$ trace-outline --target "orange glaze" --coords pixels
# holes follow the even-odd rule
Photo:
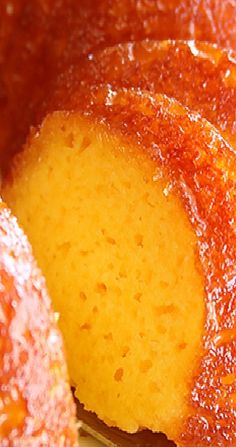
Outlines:
[[[16,220],[2,202],[0,202],[0,443],[1,447],[40,447],[44,446],[57,447],[77,447],[77,432],[74,418],[75,410],[70,391],[62,341],[61,336],[55,323],[55,318],[45,288],[45,283],[33,259],[30,247],[25,236],[18,226]]]
[[[56,86],[56,95],[53,88],[53,99],[57,95],[56,102],[65,104],[66,98],[70,98],[79,89],[88,85],[108,84],[114,87],[137,87],[157,93],[163,93],[178,100],[184,105],[198,112],[219,128],[230,142],[236,146],[236,53],[225,51],[204,43],[166,41],[162,42],[154,41],[143,41],[134,43],[122,44],[93,53],[86,58],[82,58],[74,65],[69,68],[58,80]]]
[[[40,103],[46,95],[47,87],[51,77],[50,64],[48,60],[50,56],[47,52],[45,39],[49,29],[49,17],[53,0],[36,0],[32,1],[22,0],[1,0],[0,5],[0,114],[1,118],[0,127],[0,164],[4,166],[12,154],[20,148],[29,129],[30,124],[34,121],[34,113]]]
[[[114,131],[121,132],[126,139],[134,141],[140,145],[140,150],[147,150],[157,162],[158,171],[163,168],[169,177],[172,187],[181,197],[198,239],[198,249],[205,280],[206,318],[203,342],[204,354],[190,389],[189,408],[189,417],[183,424],[183,428],[178,440],[181,446],[194,447],[235,447],[236,443],[236,272],[236,232],[235,228],[236,202],[236,153],[222,138],[215,128],[197,114],[191,113],[175,101],[162,96],[131,90],[115,90],[106,87],[93,89],[73,95],[66,105],[66,110],[83,113],[105,123]],[[54,107],[58,109],[55,102]]]
[[[93,48],[110,46],[116,43],[141,40],[147,38],[162,40],[167,39],[192,39],[216,43],[220,46],[236,50],[236,0],[115,0],[79,0],[57,0],[53,9],[51,26],[49,38],[55,38],[54,42],[60,43],[60,47],[64,60],[72,62],[74,57],[77,58],[80,52],[88,52]]]
[[[1,0],[0,5],[0,111],[1,115],[0,132],[0,164],[7,164],[12,153],[18,151],[24,141],[30,126],[36,122],[35,114],[50,91],[52,80],[63,70],[78,59],[81,54],[85,54],[96,48],[101,48],[121,42],[139,40],[146,38],[165,39],[197,39],[216,43],[221,46],[236,49],[236,0],[97,0],[35,0],[30,2],[26,0]]]

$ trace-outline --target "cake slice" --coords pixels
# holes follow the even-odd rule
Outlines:
[[[68,377],[61,334],[59,332],[47,293],[44,280],[36,265],[27,239],[23,232],[18,226],[17,222],[3,202],[1,200],[0,205],[0,404],[0,446],[5,447],[37,447],[42,446],[59,447],[76,447],[78,436],[75,421],[75,409],[68,381]]]
[[[235,36],[236,24],[236,19],[235,14],[236,8],[236,4],[235,0],[166,0],[141,0],[137,2],[136,0],[100,0],[94,4],[93,0],[88,0],[83,2],[83,8],[77,7],[77,11],[82,12],[84,16],[91,20],[93,27],[87,21],[87,28],[83,27],[87,32],[87,42],[92,35],[94,43],[96,41],[108,44],[112,44],[129,40],[137,41],[143,38],[170,39],[191,39],[211,42],[217,44],[218,46],[236,49],[236,40]],[[74,8],[74,16],[69,16],[67,20],[71,23],[76,22],[76,8]],[[76,31],[83,36],[83,30]],[[75,7],[75,0],[72,1]]]
[[[2,166],[10,163],[12,154],[20,150],[27,136],[30,126],[36,124],[36,114],[42,103],[50,92],[51,82],[64,70],[76,61],[81,56],[89,53],[97,48],[102,48],[122,42],[137,41],[144,39],[192,39],[211,42],[223,47],[236,50],[236,0],[138,0],[35,0],[30,2],[26,0],[0,0],[0,114],[5,117],[0,123],[0,161]]]
[[[235,348],[234,269],[236,256],[234,223],[235,207],[235,153],[213,126],[196,114],[190,112],[173,99],[134,90],[115,90],[105,87],[81,93],[66,111],[51,113],[29,139],[24,152],[16,161],[14,170],[5,182],[4,195],[27,232],[39,263],[45,275],[55,308],[61,315],[60,324],[66,343],[71,381],[81,402],[107,424],[132,433],[147,428],[155,432],[163,432],[180,447],[235,446]]]
[[[193,111],[198,112],[218,128],[224,136],[232,145],[236,146],[236,129],[235,125],[236,117],[236,55],[232,52],[220,49],[215,46],[205,43],[190,41],[144,41],[121,44],[91,53],[85,58],[81,58],[64,72],[57,80],[55,86],[52,90],[52,99],[46,102],[43,113],[49,109],[53,111],[57,108],[67,108],[73,99],[76,107],[77,101],[76,96],[81,90],[93,85],[108,84],[114,88],[141,88],[152,92],[165,94],[178,100]]]

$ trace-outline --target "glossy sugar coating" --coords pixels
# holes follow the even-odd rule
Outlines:
[[[178,103],[160,95],[154,96],[140,91],[118,90],[105,88],[91,90],[71,98],[71,104],[67,104],[67,110],[78,110],[108,125],[112,130],[122,134],[125,138],[140,145],[140,150],[148,151],[159,167],[163,168],[171,179],[171,183],[181,197],[198,239],[199,255],[203,270],[205,282],[206,315],[205,332],[203,339],[204,352],[199,369],[196,373],[189,400],[189,416],[183,425],[182,433],[175,441],[178,445],[192,447],[204,447],[211,446],[218,447],[235,446],[236,440],[236,338],[235,334],[236,318],[235,262],[236,258],[235,221],[236,173],[235,174],[236,153],[222,138],[216,129],[198,115],[189,112]]]
[[[139,42],[123,44],[101,50],[81,59],[60,76],[56,84],[56,89],[52,94],[53,99],[49,109],[54,110],[54,103],[60,104],[61,108],[66,107],[66,102],[82,88],[91,85],[108,84],[114,88],[123,87],[128,88],[132,87],[144,89],[156,93],[163,93],[180,101],[183,105],[188,107],[192,110],[198,112],[216,126],[231,144],[236,145],[236,57],[234,53],[222,50],[204,43],[169,41],[160,42],[156,41]]]
[[[162,40],[171,39],[191,39],[211,42],[227,48],[236,49],[236,0],[230,0],[174,0],[99,0],[95,2],[91,0],[82,0],[78,2],[74,0],[59,0],[55,3],[52,13],[52,18],[48,43],[52,37],[59,48],[65,62],[73,62],[81,52],[85,53],[97,47],[106,47],[120,42],[137,41],[147,38]]]
[[[0,160],[5,165],[9,159],[9,154],[16,152],[24,141],[30,126],[35,123],[35,113],[50,90],[51,81],[58,75],[58,71],[75,62],[79,56],[95,49],[130,40],[140,40],[145,38],[166,39],[197,39],[216,43],[221,46],[236,49],[236,0],[104,0],[35,0],[31,2],[24,0],[2,0],[0,6],[0,109],[1,113],[0,138]]]
[[[45,47],[45,43],[46,36],[49,31],[49,19],[51,8],[53,1],[49,0],[37,0],[30,2],[26,0],[1,0],[0,5],[0,112],[1,116],[0,131],[0,162],[3,166],[11,155],[20,148],[31,123],[34,119],[34,112],[38,105],[43,99],[46,93],[48,83],[51,75],[49,57]]]
[[[19,228],[17,222],[5,205],[1,202],[0,207],[0,443],[1,447],[77,447],[77,432],[75,422],[75,410],[68,381],[67,372],[61,335],[56,325],[50,302],[45,289],[45,283],[33,259],[30,247],[25,235]]]
[[[113,19],[109,23],[111,36],[116,36],[120,29],[126,34],[131,34],[132,40],[139,40],[142,33],[147,37],[152,38],[165,39],[169,38],[176,39],[192,39],[217,43],[220,47],[235,48],[236,41],[234,31],[236,23],[235,18],[235,9],[236,5],[235,1],[205,0],[173,0],[165,1],[142,0],[139,2],[126,0],[123,2],[109,0],[108,5],[105,0],[103,6],[104,10],[108,10],[109,18]],[[122,19],[117,25],[114,18],[119,14],[126,18],[126,22]]]

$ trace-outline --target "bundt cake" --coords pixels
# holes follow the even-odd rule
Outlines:
[[[0,205],[0,443],[1,447],[77,447],[77,435],[75,421],[75,410],[68,382],[67,372],[62,341],[45,287],[45,283],[34,261],[28,241],[7,207],[1,200]]]
[[[144,37],[149,38],[155,38],[160,40],[171,39],[192,39],[217,43],[219,46],[236,49],[236,18],[235,16],[236,4],[235,0],[143,0],[138,1],[134,0],[99,0],[95,6],[92,0],[86,2],[85,11],[91,9],[90,15],[93,19],[95,13],[97,17],[93,22],[94,27],[89,27],[89,20],[88,23],[88,32],[94,33],[94,41],[97,36],[102,43],[112,44],[129,40],[137,41]]]
[[[77,396],[87,409],[95,412],[107,425],[115,426],[132,433],[148,428],[156,432],[162,431],[180,447],[234,447],[236,442],[235,315],[235,230],[234,226],[235,204],[235,153],[212,125],[195,113],[190,112],[173,99],[140,91],[103,87],[83,91],[67,103],[67,110],[50,114],[29,139],[24,152],[16,159],[14,170],[5,181],[2,192],[28,235],[39,263],[45,275],[55,308],[61,315],[59,323],[64,335],[68,355],[70,375]]]
[[[79,59],[76,64],[69,67],[58,79],[52,91],[52,104],[45,104],[44,110],[59,108],[67,108],[67,102],[71,102],[72,97],[76,104],[76,95],[80,93],[81,89],[91,85],[108,84],[114,88],[127,88],[134,87],[148,90],[155,93],[163,93],[178,100],[184,105],[198,112],[216,126],[230,143],[236,147],[236,128],[235,123],[236,117],[235,113],[236,107],[236,54],[218,48],[209,44],[198,42],[162,41],[146,41],[122,44],[92,53],[88,57]],[[42,117],[44,112],[40,111]]]
[[[0,5],[0,111],[1,115],[0,130],[0,162],[3,167],[11,160],[10,155],[19,150],[26,137],[30,126],[36,123],[35,115],[50,91],[52,82],[65,67],[76,61],[81,54],[87,54],[95,48],[101,48],[130,40],[135,41],[147,38],[158,39],[196,39],[215,43],[222,47],[236,49],[236,0],[126,0],[33,0],[1,0]]]
[[[0,114],[1,118],[0,127],[0,163],[1,169],[10,161],[12,153],[20,149],[24,141],[30,126],[33,123],[35,110],[42,101],[46,94],[51,75],[49,59],[45,46],[45,40],[49,31],[50,17],[52,9],[53,0],[36,0],[32,1],[24,0],[0,0]]]

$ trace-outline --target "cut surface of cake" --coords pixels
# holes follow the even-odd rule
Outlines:
[[[131,432],[147,428],[157,432],[162,431],[180,447],[206,447],[211,443],[216,447],[234,446],[236,438],[234,394],[235,315],[233,310],[235,253],[233,220],[235,209],[235,152],[222,138],[215,128],[197,114],[191,113],[177,102],[166,97],[133,90],[114,90],[105,87],[81,93],[81,97],[72,98],[71,109],[49,115],[35,134],[30,137],[24,152],[16,161],[15,168],[3,187],[5,197],[26,230],[46,279],[55,307],[61,314],[60,322],[67,348],[71,381],[81,402],[109,425]]]
[[[26,168],[31,174],[18,192],[17,204],[27,195],[27,204],[20,216],[17,205],[13,206],[32,243],[38,261],[47,278],[47,284],[54,299],[55,309],[61,314],[60,323],[65,339],[72,383],[77,387],[76,394],[89,410],[93,410],[109,425],[114,425],[130,432],[136,432],[141,426],[168,432],[168,427],[179,425],[185,414],[189,387],[193,378],[193,370],[197,367],[205,317],[203,283],[196,251],[196,239],[180,202],[176,197],[168,193],[168,179],[157,179],[161,174],[155,163],[140,154],[136,160],[137,147],[125,144],[123,140],[110,136],[102,126],[92,126],[86,119],[75,117],[67,118],[64,114],[51,117],[44,123],[41,134],[26,162]],[[41,234],[40,248],[36,243]],[[193,300],[196,311],[192,312]]]
[[[42,446],[59,447],[77,447],[77,431],[75,421],[75,410],[70,390],[61,334],[60,335],[45,287],[45,282],[40,273],[33,258],[29,244],[26,237],[7,207],[0,201],[0,403],[0,446],[5,447],[38,447]]]

